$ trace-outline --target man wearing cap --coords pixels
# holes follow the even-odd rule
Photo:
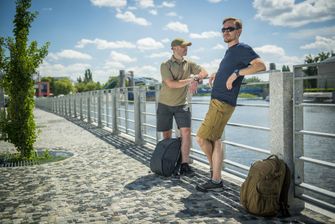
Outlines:
[[[171,47],[173,54],[170,59],[161,64],[161,68],[162,85],[159,96],[159,101],[157,111],[157,131],[163,132],[163,139],[171,138],[172,134],[173,118],[174,117],[180,130],[182,141],[181,149],[182,157],[182,163],[180,169],[180,175],[191,175],[193,172],[189,164],[189,160],[191,136],[191,114],[187,100],[187,93],[189,90],[190,86],[197,86],[193,84],[209,75],[202,67],[184,58],[187,54],[187,49],[192,43],[188,42],[181,38],[176,38],[171,43]],[[194,73],[194,77],[190,75]]]

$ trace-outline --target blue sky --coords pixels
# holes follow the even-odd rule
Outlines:
[[[244,27],[240,41],[249,44],[263,59],[267,65],[274,61],[279,69],[283,65],[303,64],[305,56],[309,54],[315,55],[322,51],[335,51],[335,0],[308,0],[304,1],[284,0],[170,0],[59,0],[33,0],[30,10],[39,12],[38,17],[34,20],[30,32],[29,40],[36,40],[40,46],[48,40],[51,44],[49,50],[49,54],[39,69],[40,76],[67,76],[75,81],[77,77],[82,76],[87,68],[91,69],[94,81],[106,82],[109,76],[118,74],[120,69],[134,71],[135,76],[142,76],[153,77],[160,80],[160,64],[171,56],[170,42],[177,37],[181,37],[194,43],[189,49],[187,57],[203,66],[208,72],[215,72],[227,48],[220,33],[223,18],[232,16],[242,19]],[[15,0],[0,0],[0,36],[12,36],[13,20],[15,13]]]

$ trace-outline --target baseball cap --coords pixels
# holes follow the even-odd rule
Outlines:
[[[171,43],[171,47],[178,46],[191,46],[192,44],[193,43],[183,40],[185,39],[179,38],[174,39]]]

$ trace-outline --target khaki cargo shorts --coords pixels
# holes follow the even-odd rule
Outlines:
[[[220,101],[216,99],[212,99],[209,106],[209,109],[203,122],[198,130],[197,135],[198,137],[212,141],[215,141],[221,138],[224,129],[227,123],[235,109],[236,108],[224,102]]]

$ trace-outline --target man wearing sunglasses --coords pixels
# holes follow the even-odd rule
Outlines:
[[[213,86],[211,96],[211,100],[208,112],[197,133],[197,141],[201,148],[207,156],[209,162],[210,168],[211,179],[207,182],[196,186],[196,189],[203,192],[221,190],[223,189],[223,183],[221,174],[223,163],[223,152],[221,138],[223,131],[235,108],[238,94],[244,76],[265,70],[265,64],[249,45],[238,42],[242,31],[242,24],[240,20],[231,17],[224,19],[222,31],[224,41],[229,46],[220,64],[218,71],[209,78],[209,84]]]
[[[182,140],[181,149],[182,160],[180,170],[180,175],[192,175],[193,171],[189,165],[189,160],[191,136],[191,114],[187,100],[187,93],[191,87],[191,91],[195,91],[197,86],[196,82],[208,76],[206,71],[200,66],[195,63],[184,58],[187,54],[188,46],[191,46],[192,43],[180,38],[176,38],[171,43],[171,47],[173,54],[171,58],[161,64],[162,85],[159,96],[159,101],[157,111],[157,131],[163,132],[163,139],[171,138],[172,134],[173,118],[175,118],[177,125],[180,130]],[[192,77],[191,74],[198,74]]]

